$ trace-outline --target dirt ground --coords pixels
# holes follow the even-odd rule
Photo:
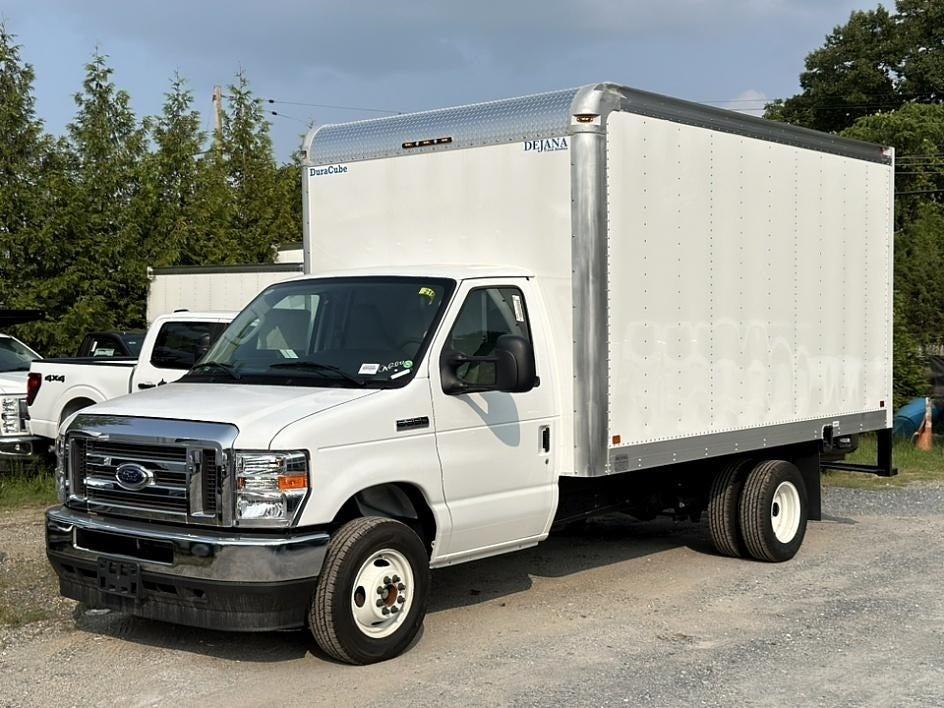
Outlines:
[[[711,552],[704,525],[607,517],[527,551],[434,572],[432,607],[419,641],[401,658],[372,667],[343,667],[319,655],[307,633],[228,634],[178,627],[117,614],[91,612],[59,597],[44,559],[40,509],[0,513],[0,671],[0,706],[298,705],[419,706],[464,705],[850,705],[941,705],[944,700],[944,485],[915,486],[879,492],[833,488],[826,490],[826,521],[811,524],[804,547],[791,563],[772,565],[718,557]]]

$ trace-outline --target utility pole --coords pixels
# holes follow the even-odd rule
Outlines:
[[[222,91],[221,86],[218,85],[214,87],[213,94],[213,99],[215,118],[215,138],[220,144],[222,141]]]

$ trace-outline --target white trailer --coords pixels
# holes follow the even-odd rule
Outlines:
[[[205,627],[244,630],[309,626],[323,651],[344,662],[368,663],[394,657],[414,641],[432,591],[428,570],[541,543],[555,527],[610,509],[646,519],[663,512],[696,522],[706,511],[711,539],[720,553],[771,561],[789,560],[801,546],[808,519],[819,519],[821,456],[842,436],[878,430],[880,460],[858,470],[890,475],[893,151],[610,84],[597,84],[566,91],[320,128],[308,135],[303,179],[306,277],[267,287],[233,322],[196,368],[174,384],[94,406],[65,422],[60,440],[62,506],[47,512],[47,550],[64,594],[96,606]]]
[[[239,265],[148,267],[149,282],[146,314],[148,325],[152,324],[158,317],[182,310],[205,311],[239,311],[266,287],[303,273],[303,257],[301,244],[292,243],[279,249],[274,263]]]

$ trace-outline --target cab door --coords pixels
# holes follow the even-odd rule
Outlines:
[[[203,355],[227,325],[227,321],[212,321],[208,320],[178,321],[169,320],[162,323],[155,323],[142,346],[141,355],[133,373],[131,383],[131,392],[151,388],[175,381],[183,376]]]
[[[552,443],[559,417],[549,341],[535,326],[528,309],[541,312],[538,291],[526,277],[497,281],[467,280],[459,287],[430,359],[430,378],[445,499],[452,518],[452,531],[441,552],[456,559],[466,556],[484,555],[507,546],[522,545],[540,540],[546,533],[557,503],[556,466]],[[532,342],[539,385],[527,392],[509,393],[495,390],[449,395],[443,389],[442,354],[456,353],[471,357],[491,357],[499,337],[503,335],[525,336]],[[463,381],[477,387],[489,386],[496,373],[486,365],[463,364],[455,373]]]

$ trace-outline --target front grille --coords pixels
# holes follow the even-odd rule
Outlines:
[[[202,487],[202,500],[204,513],[213,514],[215,515],[218,511],[218,495],[220,491],[220,471],[215,450],[209,449],[204,451],[202,465],[203,472]]]
[[[188,482],[187,449],[182,447],[147,445],[135,445],[90,439],[85,442],[80,464],[84,463],[84,474],[82,478],[86,498],[90,504],[102,504],[115,507],[150,510],[186,516],[189,510],[187,490]],[[153,481],[141,490],[124,489],[118,482],[116,476],[117,468],[126,463],[135,463],[153,473]]]
[[[222,473],[219,451],[212,448],[196,448],[166,445],[144,445],[76,436],[71,438],[70,479],[73,498],[87,503],[90,510],[128,514],[144,512],[147,516],[165,517],[204,523],[219,523]],[[140,489],[129,489],[118,482],[117,469],[127,463],[137,464],[150,474],[150,481]]]

